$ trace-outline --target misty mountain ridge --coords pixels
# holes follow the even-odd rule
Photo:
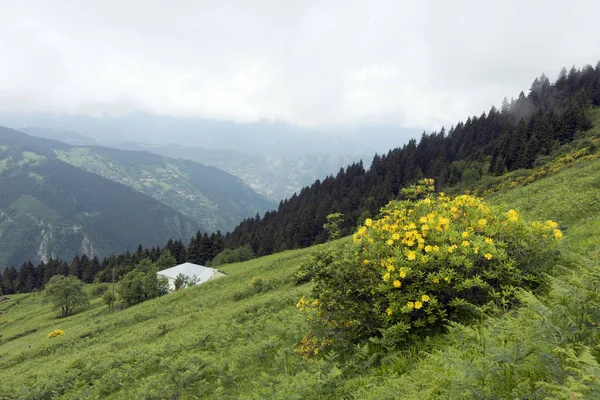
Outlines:
[[[361,160],[368,166],[375,152],[367,151],[361,154],[337,154],[327,152],[331,147],[335,147],[335,141],[331,146],[327,146],[314,153],[308,153],[298,156],[290,157],[256,154],[228,149],[213,149],[179,144],[165,143],[161,144],[123,141],[106,141],[100,142],[77,132],[55,128],[49,128],[29,127],[20,129],[35,136],[59,140],[68,143],[83,146],[96,146],[100,145],[123,150],[146,151],[163,156],[178,159],[190,160],[199,163],[216,167],[242,179],[245,183],[255,191],[276,202],[288,198],[316,180],[325,178],[338,172],[340,168]]]
[[[311,128],[294,125],[279,121],[261,120],[250,123],[242,123],[196,118],[182,118],[137,112],[120,116],[110,116],[94,117],[90,116],[42,113],[0,114],[0,124],[20,130],[35,128],[55,129],[59,131],[72,131],[89,138],[100,144],[107,144],[112,146],[117,143],[125,142],[178,145],[216,150],[224,149],[246,154],[292,158],[302,157],[309,154],[322,153],[349,156],[361,156],[365,154],[383,153],[421,134],[418,130],[383,125],[365,124],[348,127],[343,126]]]

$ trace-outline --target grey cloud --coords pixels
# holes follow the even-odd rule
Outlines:
[[[500,2],[462,1],[235,1],[1,1],[0,6],[0,107],[5,111],[70,113],[96,115],[126,113],[136,111],[175,116],[190,116],[249,122],[264,118],[281,120],[300,125],[381,124],[428,129],[451,124],[471,114],[479,114],[506,96],[515,96],[543,72],[553,79],[562,66],[595,64],[599,59],[600,39],[595,28],[600,6],[596,1],[506,1]]]

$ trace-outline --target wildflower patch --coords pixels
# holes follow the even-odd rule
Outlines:
[[[433,180],[425,179],[407,190],[410,200],[391,202],[383,208],[378,219],[367,219],[353,236],[353,246],[328,250],[316,255],[309,265],[315,284],[311,298],[299,302],[300,311],[308,314],[311,328],[302,344],[301,353],[314,355],[319,343],[335,346],[335,342],[356,342],[369,338],[385,338],[386,345],[401,343],[440,331],[451,320],[462,320],[477,307],[489,304],[505,308],[514,303],[514,293],[518,287],[531,288],[539,284],[541,275],[556,257],[555,243],[563,236],[555,221],[526,222],[516,210],[508,210],[486,204],[483,199],[467,195],[450,198],[443,193],[433,194]]]
[[[51,332],[47,334],[48,339],[52,339],[54,338],[63,336],[64,332],[63,330],[58,329]]]

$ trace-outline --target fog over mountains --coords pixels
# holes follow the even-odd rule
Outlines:
[[[182,118],[142,113],[135,113],[118,116],[108,116],[94,117],[82,115],[31,113],[0,114],[0,124],[9,127],[34,133],[33,128],[49,128],[60,131],[68,131],[85,136],[99,143],[116,145],[125,142],[157,144],[171,144],[215,150],[224,149],[247,154],[284,157],[289,158],[304,156],[308,154],[323,153],[341,155],[361,155],[385,152],[404,143],[409,139],[420,134],[420,130],[381,125],[330,126],[317,128],[302,127],[279,121],[261,120],[251,123],[240,123],[198,118]]]
[[[61,141],[74,145],[100,145],[127,150],[142,150],[169,157],[190,160],[219,168],[243,179],[252,189],[275,201],[287,198],[318,179],[323,179],[355,161],[363,160],[365,166],[369,165],[375,153],[384,154],[419,134],[418,130],[381,125],[333,126],[315,128],[301,127],[278,121],[263,120],[252,123],[240,123],[194,118],[180,118],[138,113],[119,116],[106,116],[98,117],[49,114],[0,114],[0,124],[37,136]]]

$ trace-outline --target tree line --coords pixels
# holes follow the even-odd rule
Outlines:
[[[573,140],[577,132],[589,129],[592,125],[586,113],[590,106],[600,106],[600,62],[595,68],[588,65],[581,69],[562,70],[554,84],[544,75],[535,79],[527,95],[522,91],[517,99],[504,99],[500,109],[492,107],[488,113],[472,117],[451,127],[430,133],[423,133],[419,141],[413,139],[400,148],[394,149],[383,155],[375,155],[370,168],[366,171],[362,162],[355,163],[323,180],[319,180],[280,203],[278,209],[244,220],[230,233],[225,236],[226,247],[234,248],[249,244],[257,255],[267,255],[287,249],[307,247],[327,240],[327,233],[323,228],[329,214],[339,212],[343,214],[342,234],[349,234],[364,218],[376,216],[379,209],[398,195],[400,189],[409,186],[424,177],[434,177],[439,187],[448,187],[464,182],[475,182],[485,175],[501,175],[508,171],[535,166],[560,146]]]
[[[171,266],[187,262],[202,265],[206,264],[224,250],[224,236],[218,231],[209,235],[198,231],[186,246],[181,240],[169,240],[164,247],[156,246],[149,249],[139,245],[137,251],[123,253],[106,257],[100,261],[97,256],[89,257],[85,254],[75,256],[69,264],[63,260],[53,258],[35,265],[30,261],[26,261],[18,268],[12,266],[5,268],[0,277],[0,293],[4,294],[25,293],[43,289],[53,276],[59,275],[76,277],[86,283],[99,282],[112,282],[113,278],[117,281],[130,272],[145,259],[155,263],[167,252],[173,256],[176,263]]]

